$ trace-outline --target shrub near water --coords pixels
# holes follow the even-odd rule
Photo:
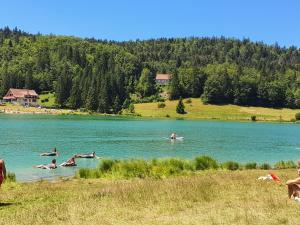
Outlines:
[[[7,180],[5,181],[12,182],[16,182],[16,177],[15,173],[9,172],[7,174]]]
[[[152,160],[151,177],[159,178],[166,177],[174,175],[184,174],[194,170],[192,165],[187,161],[180,159],[172,159],[158,160],[154,159],[156,160]]]
[[[107,172],[112,170],[113,166],[117,161],[115,160],[107,159],[103,159],[99,165],[99,170],[102,172]]]
[[[245,169],[257,169],[257,163],[255,162],[249,162],[251,163],[247,163],[245,166]]]
[[[217,164],[216,160],[215,160],[212,158],[208,156],[199,156],[201,157],[196,157],[195,160],[195,166],[196,170],[201,170],[212,169],[216,169],[218,168],[218,164]]]
[[[281,161],[277,162],[274,166],[274,168],[279,169],[283,169],[296,168],[296,164],[292,161],[285,161],[287,162],[283,161]]]
[[[136,159],[126,160],[116,160],[104,159],[99,164],[98,168],[94,169],[90,169],[82,168],[77,172],[76,176],[82,178],[98,178],[102,177],[123,178],[132,178],[136,177],[141,178],[150,177],[159,178],[166,177],[174,175],[185,174],[191,171],[195,171],[193,165],[188,161],[180,159],[166,159],[160,160],[154,159],[150,161]]]
[[[272,168],[271,167],[268,163],[263,163],[262,166],[261,164],[259,168],[264,170],[268,170]]]
[[[229,161],[227,162],[226,162],[222,165],[225,169],[232,170],[238,170],[240,167],[239,163],[233,161]]]
[[[149,165],[147,161],[143,160],[130,160],[129,162],[123,161],[118,162],[113,165],[113,170],[114,174],[121,177],[130,178],[137,177],[141,178],[148,177],[150,176],[151,166],[152,165]]]

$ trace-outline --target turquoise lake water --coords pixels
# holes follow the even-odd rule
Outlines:
[[[266,162],[271,164],[280,160],[297,160],[300,156],[300,125],[292,124],[207,121],[165,120],[133,119],[113,117],[71,116],[33,115],[10,115],[0,114],[0,157],[5,159],[9,171],[15,172],[19,181],[27,181],[51,178],[58,176],[72,176],[79,167],[95,167],[99,162],[93,159],[77,159],[77,168],[60,168],[51,171],[33,168],[33,165],[48,164],[53,157],[42,157],[38,155],[55,147],[60,153],[56,160],[61,163],[72,155],[78,153],[88,153],[94,151],[100,157],[124,159],[133,158],[142,158],[146,159],[168,157],[193,158],[199,155],[209,155],[220,161],[235,160],[243,163],[253,161],[261,163]],[[178,136],[184,136],[185,140],[173,142],[165,138],[173,131],[177,132]]]

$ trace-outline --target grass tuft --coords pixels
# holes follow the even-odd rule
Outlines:
[[[224,163],[223,162],[222,167],[228,170],[233,170],[231,171],[238,170],[240,168],[240,164],[236,162],[232,161],[229,161]]]
[[[255,162],[249,162],[251,163],[246,163],[245,165],[245,169],[257,169],[257,163]]]
[[[217,169],[218,167],[217,161],[214,159],[208,156],[199,156],[201,157],[196,157],[195,160],[195,166],[196,170],[200,170],[213,169]]]
[[[9,182],[16,182],[16,177],[15,173],[9,172],[7,173],[7,177],[6,181]]]

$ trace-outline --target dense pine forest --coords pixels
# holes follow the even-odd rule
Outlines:
[[[218,38],[176,38],[121,42],[50,35],[33,35],[19,30],[6,27],[0,30],[0,96],[4,96],[9,88],[25,88],[34,89],[39,93],[48,91],[55,92],[58,107],[83,108],[104,113],[117,113],[123,108],[128,108],[132,102],[159,101],[162,88],[155,84],[155,73],[169,73],[173,75],[168,90],[170,99],[176,99],[190,97],[202,97],[204,102],[214,104],[230,104],[276,107],[300,108],[300,50],[295,47],[283,48],[276,44],[271,46],[260,42],[252,42],[248,39],[240,40],[222,37]]]

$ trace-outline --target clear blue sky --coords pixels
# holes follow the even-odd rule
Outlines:
[[[289,46],[294,45],[300,48],[300,0],[294,0],[188,0],[108,0],[104,1],[98,0],[9,0],[0,2],[0,27],[8,26],[12,28],[16,26],[22,30],[32,33],[67,35],[82,37],[94,37],[98,39],[105,39],[121,41],[126,40],[157,38],[161,37],[220,36],[239,38],[249,38],[254,41],[262,41],[269,44],[277,42],[282,46]]]

